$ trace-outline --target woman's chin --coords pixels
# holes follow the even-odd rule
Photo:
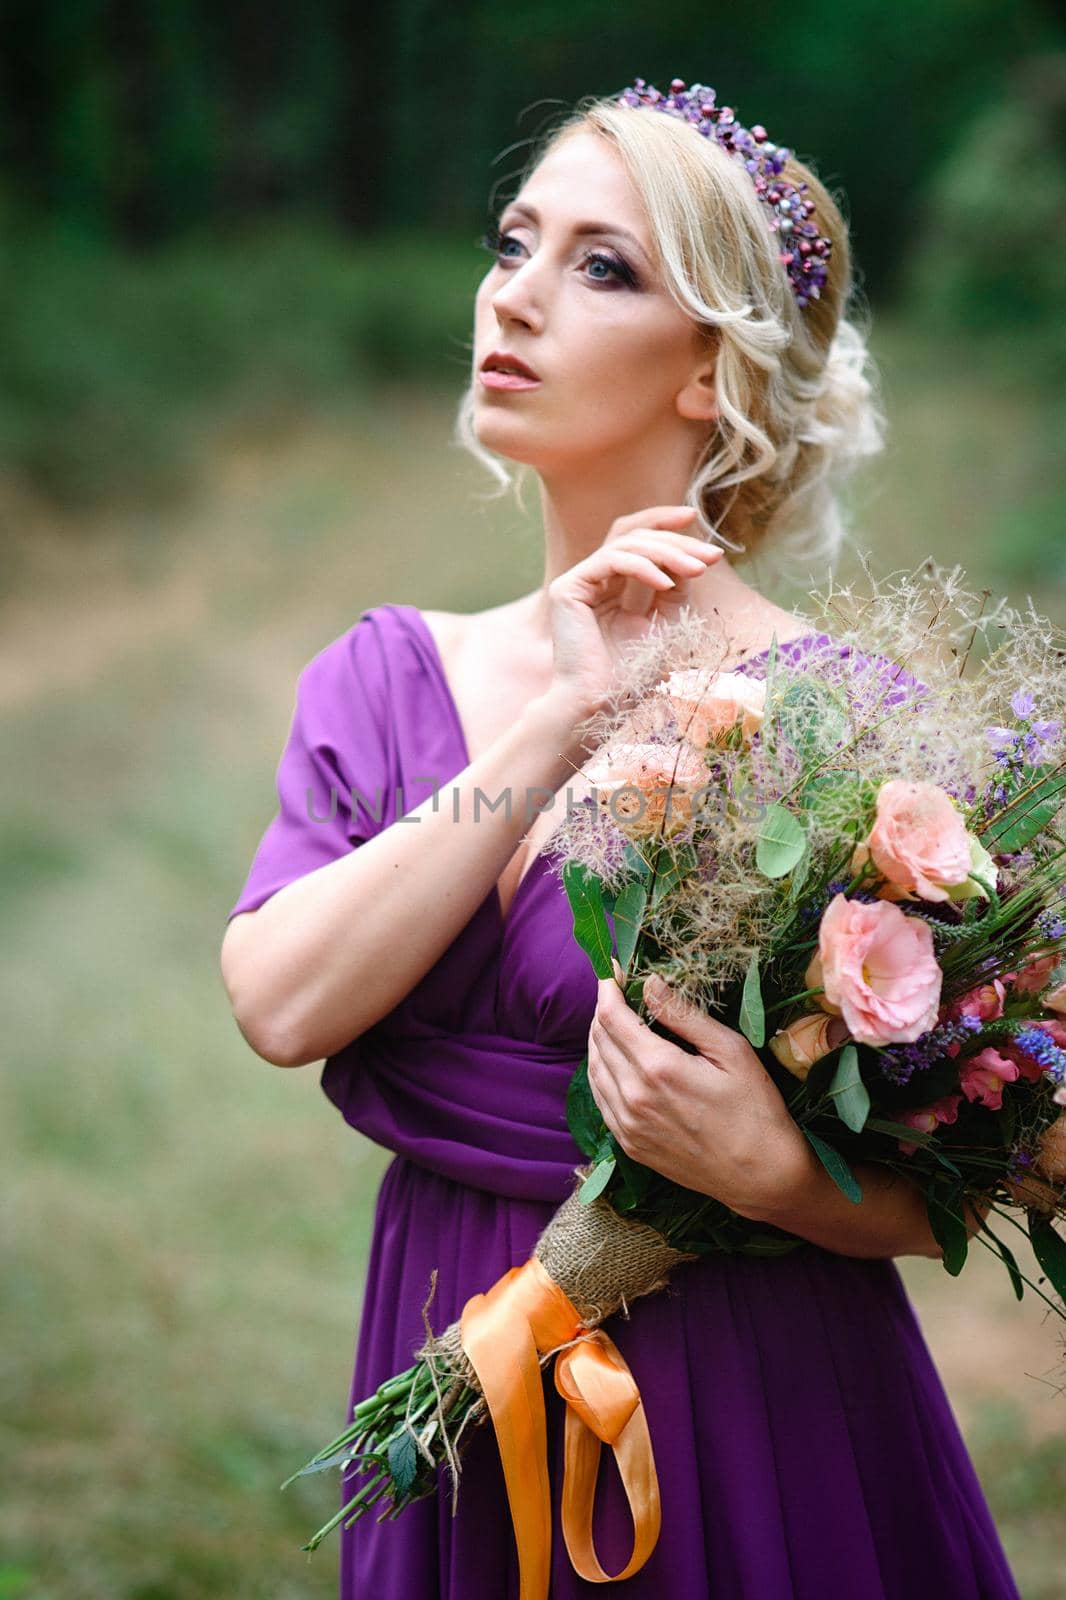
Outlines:
[[[525,426],[508,424],[508,419],[503,419],[497,424],[495,419],[480,417],[473,430],[478,442],[486,449],[518,465],[525,465],[538,469],[548,464],[551,458],[550,451],[545,448],[544,441],[536,439],[534,431]]]

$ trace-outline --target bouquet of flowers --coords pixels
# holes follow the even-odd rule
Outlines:
[[[977,1240],[1001,1259],[1020,1300],[1027,1284],[1062,1316],[1061,1306],[1025,1275],[989,1215],[1023,1231],[1054,1295],[1066,1293],[1066,1127],[1066,651],[1048,620],[968,592],[962,574],[926,563],[914,573],[817,595],[829,629],[724,672],[725,641],[698,615],[650,631],[628,655],[613,702],[588,724],[598,750],[584,773],[594,792],[557,827],[552,842],[574,917],[574,934],[601,979],[614,976],[642,1015],[644,978],[659,973],[682,997],[740,1031],[759,1055],[819,1160],[851,1201],[862,1202],[854,1164],[877,1161],[919,1184],[947,1273],[960,1273],[972,1241],[967,1208],[981,1207]],[[551,1529],[540,1369],[555,1361],[555,1386],[567,1402],[563,1532],[576,1571],[591,1581],[607,1581],[591,1543],[591,1511],[601,1444],[612,1445],[634,1516],[634,1554],[617,1579],[640,1569],[659,1536],[659,1502],[650,1442],[637,1385],[602,1323],[634,1299],[662,1288],[676,1265],[719,1250],[776,1255],[805,1243],[632,1161],[608,1130],[588,1086],[586,1058],[570,1083],[567,1122],[587,1162],[526,1263],[468,1302],[459,1322],[424,1343],[413,1365],[356,1406],[351,1424],[301,1471],[364,1463],[369,1480],[305,1548],[383,1499],[388,1517],[435,1489],[440,1463],[452,1467],[454,1512],[464,1431],[491,1417],[497,1433],[527,1592],[546,1595]]]

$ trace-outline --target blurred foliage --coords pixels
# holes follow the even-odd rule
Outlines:
[[[223,427],[254,430],[401,377],[460,390],[469,370],[472,296],[486,264],[470,240],[453,242],[414,228],[379,234],[356,246],[329,227],[288,219],[251,225],[238,236],[217,241],[191,237],[155,255],[129,255],[53,227],[25,228],[11,238],[0,262],[0,463],[67,507],[164,495],[184,489],[195,475],[201,445]]]
[[[957,144],[929,178],[921,199],[922,218],[906,269],[903,304],[919,326],[936,333],[965,331],[979,337],[987,353],[1033,382],[1060,382],[1066,358],[1066,57],[1065,53],[1018,62],[1009,75],[1006,91],[963,128]]]
[[[542,125],[585,95],[614,93],[638,74],[661,86],[676,75],[713,84],[746,122],[763,121],[776,139],[813,158],[830,185],[842,184],[872,294],[890,283],[905,244],[915,188],[997,87],[1010,62],[1063,45],[1062,20],[1048,0],[792,0],[769,0],[753,18],[744,8],[710,8],[696,0],[670,0],[654,14],[602,0],[397,0],[366,8],[345,0],[278,0],[269,9],[241,0],[220,8],[206,0],[8,0],[0,82],[0,174],[17,202],[95,237],[139,246],[164,243],[197,228],[299,209],[330,216],[360,236],[375,228],[427,224],[449,233],[482,219],[489,186],[517,171]]]
[[[212,8],[202,0],[149,0],[133,10],[108,0],[12,0],[0,75],[0,470],[70,509],[177,495],[195,482],[206,444],[363,396],[396,379],[457,392],[468,370],[473,288],[488,262],[472,246],[519,171],[539,130],[583,95],[620,87],[637,73],[664,84],[678,69],[722,86],[750,121],[758,115],[814,164],[849,216],[860,282],[881,311],[898,292],[916,328],[936,337],[972,335],[1003,369],[1054,391],[1066,352],[1063,139],[1063,25],[1042,0],[856,0],[847,9],[804,0],[770,7],[755,31],[743,12],[715,13],[679,0],[657,18],[652,50],[646,22],[597,0],[518,0],[504,11],[485,0],[401,0],[362,12],[337,0]],[[1062,510],[1053,482],[1016,542],[1018,577],[1035,574]]]

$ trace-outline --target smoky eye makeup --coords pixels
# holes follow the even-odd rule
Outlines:
[[[586,267],[595,264],[607,269],[608,276],[592,277],[591,282],[608,283],[612,280],[633,289],[640,289],[642,285],[638,275],[623,256],[614,251],[588,250],[581,260]],[[521,245],[521,241],[505,230],[501,230],[499,223],[492,223],[478,242],[479,245],[497,256],[500,262],[518,258],[503,254],[504,246],[510,243]]]

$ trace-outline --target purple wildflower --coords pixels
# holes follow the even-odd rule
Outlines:
[[[948,1053],[948,1047],[953,1044],[967,1045],[983,1025],[980,1017],[965,1015],[932,1028],[915,1042],[881,1050],[879,1054],[879,1070],[887,1080],[898,1085],[907,1085],[915,1072],[924,1070]]]
[[[1031,1026],[1019,1030],[1014,1036],[1014,1044],[1041,1066],[1047,1078],[1058,1087],[1066,1085],[1066,1051],[1059,1047],[1045,1030],[1039,1027]]]

